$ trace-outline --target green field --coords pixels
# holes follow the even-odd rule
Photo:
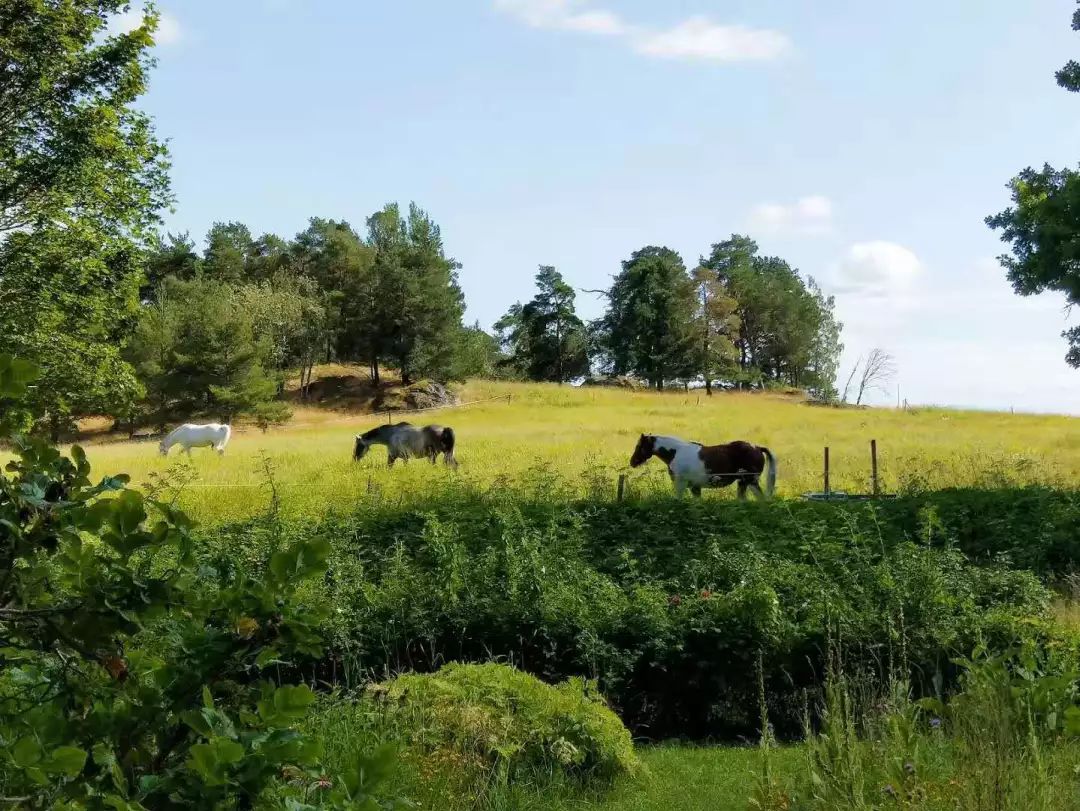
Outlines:
[[[667,434],[712,444],[742,438],[772,448],[780,459],[779,494],[788,497],[822,489],[822,450],[830,446],[832,488],[852,492],[867,492],[870,487],[869,440],[879,440],[881,483],[886,492],[910,492],[960,486],[992,487],[1037,483],[1071,486],[1080,480],[1080,423],[1075,418],[945,410],[837,409],[810,406],[783,395],[728,393],[709,398],[698,392],[657,393],[535,384],[471,382],[461,392],[465,402],[508,397],[472,406],[409,416],[409,420],[451,425],[457,433],[460,468],[455,484],[479,490],[553,488],[560,494],[613,494],[640,432]],[[290,425],[264,433],[240,426],[223,459],[204,449],[196,450],[180,504],[203,522],[216,523],[249,517],[264,509],[268,498],[265,462],[271,463],[285,516],[321,515],[330,508],[349,509],[371,498],[396,501],[439,492],[453,474],[414,461],[407,469],[386,470],[382,448],[357,465],[351,459],[353,435],[380,422],[373,415],[301,408]],[[137,486],[184,466],[177,448],[167,461],[157,454],[156,442],[104,440],[91,455],[98,472],[128,472]],[[630,492],[638,494],[671,489],[662,466],[655,462],[630,478]],[[707,497],[733,497],[728,491]]]
[[[1074,602],[1053,600],[1045,585],[1069,568],[1080,518],[1080,432],[1074,418],[942,410],[835,409],[812,406],[783,394],[654,392],[472,381],[461,392],[470,405],[409,419],[453,425],[458,437],[459,473],[417,461],[388,471],[380,448],[359,464],[351,461],[352,437],[380,419],[365,413],[298,407],[293,423],[265,434],[240,425],[224,457],[197,449],[192,461],[159,458],[156,443],[90,435],[85,441],[96,475],[127,471],[135,485],[178,495],[179,503],[202,523],[197,535],[208,569],[239,567],[254,572],[286,540],[321,540],[330,548],[328,573],[307,586],[302,600],[324,611],[325,654],[298,674],[354,697],[326,700],[311,723],[333,769],[387,741],[400,745],[397,767],[384,790],[430,808],[631,811],[659,809],[741,809],[771,785],[770,808],[996,808],[964,793],[989,781],[1006,780],[1008,801],[1039,794],[1031,808],[1063,808],[1061,797],[1076,788],[1069,763],[1076,749],[1056,732],[1037,736],[1013,715],[1001,725],[1015,753],[1005,767],[976,746],[984,732],[954,721],[956,740],[936,738],[912,703],[902,703],[840,746],[834,734],[772,751],[773,784],[763,784],[761,754],[752,744],[760,733],[759,686],[773,726],[790,741],[799,738],[803,712],[818,713],[831,649],[842,650],[846,666],[879,679],[907,669],[917,674],[911,693],[929,695],[940,677],[959,690],[958,673],[948,662],[978,645],[1049,644],[1052,674],[1076,661]],[[592,679],[636,735],[642,771],[602,786],[568,777],[553,761],[539,771],[499,772],[517,758],[516,744],[495,741],[479,755],[459,739],[429,740],[441,724],[478,734],[486,727],[474,707],[396,727],[375,727],[363,686],[396,673],[433,671],[449,660],[510,662],[552,684],[580,676]],[[674,504],[662,464],[630,474],[628,504],[614,504],[616,484],[640,432],[671,434],[711,443],[743,438],[771,447],[780,459],[779,502],[732,505],[733,492],[709,493],[701,504]],[[833,488],[853,492],[869,490],[869,440],[879,443],[882,488],[902,497],[876,506],[807,504],[797,496],[820,489],[822,447],[831,447]],[[890,767],[917,763],[920,799],[901,806],[873,801],[897,781]],[[510,703],[497,718],[503,732],[524,723]],[[831,782],[820,803],[807,793],[823,775]],[[997,698],[976,695],[980,715],[993,711]],[[894,731],[910,720],[919,727],[908,739]],[[880,680],[860,699],[876,707]],[[829,805],[847,791],[851,804]]]

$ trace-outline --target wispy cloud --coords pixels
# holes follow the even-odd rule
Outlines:
[[[697,16],[688,19],[667,30],[645,34],[635,43],[635,49],[644,55],[669,59],[685,59],[722,62],[772,61],[791,51],[792,44],[787,35],[774,30],[752,28],[740,25],[721,25],[704,16]]]
[[[155,45],[164,46],[172,45],[180,41],[183,35],[183,31],[178,19],[166,11],[161,11],[157,29],[154,34]],[[108,29],[110,34],[119,34],[128,33],[141,26],[144,18],[145,10],[143,6],[136,5],[112,18]]]
[[[755,207],[750,214],[750,227],[752,231],[776,235],[818,235],[827,233],[833,229],[833,210],[831,201],[823,196],[807,196],[789,205],[773,203],[764,203]]]
[[[583,8],[583,4],[577,0],[495,0],[496,8],[514,16],[532,27],[609,36],[621,36],[629,33],[629,28],[619,15],[608,10]]]
[[[691,17],[667,29],[657,29],[631,24],[611,10],[589,6],[588,0],[494,0],[496,8],[533,27],[621,38],[637,53],[651,58],[721,62],[770,61],[785,55],[793,48],[790,39],[782,32],[739,25],[722,25],[704,16]]]

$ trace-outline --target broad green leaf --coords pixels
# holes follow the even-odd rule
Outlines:
[[[280,663],[279,652],[275,649],[271,648],[267,648],[262,650],[256,658],[255,664],[260,669],[264,668],[271,664]]]
[[[207,784],[216,785],[221,781],[218,775],[218,756],[214,745],[203,743],[193,745],[189,751],[188,767],[199,775]]]
[[[306,714],[307,710],[316,699],[315,695],[306,684],[280,687],[275,691],[273,700],[274,708],[278,714],[290,720],[301,720]]]
[[[61,746],[51,752],[50,756],[43,766],[46,771],[61,773],[70,778],[77,776],[83,769],[88,755],[85,750],[71,746]]]
[[[225,765],[230,765],[238,762],[244,758],[245,750],[241,744],[234,741],[222,738],[217,738],[214,743],[218,751],[218,758],[219,762]]]
[[[180,717],[182,721],[194,731],[204,737],[209,737],[212,733],[211,725],[201,712],[193,710],[183,712]]]
[[[26,769],[39,763],[43,756],[43,752],[41,747],[37,740],[31,737],[24,737],[17,742],[12,750],[12,757],[15,764],[21,768]]]
[[[113,524],[119,532],[126,535],[137,531],[142,523],[146,518],[142,495],[133,490],[123,490],[117,498],[112,501],[113,507]]]

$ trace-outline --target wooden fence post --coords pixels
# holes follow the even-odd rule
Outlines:
[[[626,474],[620,474],[618,481],[617,498],[618,502],[622,502],[624,499],[626,482],[627,478]]]
[[[877,445],[876,439],[871,439],[871,446],[872,468],[872,492],[874,497],[879,496],[879,481],[878,468]]]
[[[824,449],[824,494],[827,501],[830,497],[830,449],[826,446]]]

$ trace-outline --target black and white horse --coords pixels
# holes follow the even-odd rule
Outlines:
[[[385,445],[388,450],[388,466],[392,467],[398,458],[406,462],[413,456],[427,457],[432,464],[436,463],[437,457],[441,453],[447,466],[456,468],[458,464],[454,456],[455,434],[451,428],[434,425],[416,427],[407,422],[402,422],[397,424],[381,426],[356,436],[354,448],[354,460],[358,461],[364,457],[373,445]]]
[[[688,488],[694,496],[700,497],[702,488],[726,487],[734,482],[738,482],[738,497],[744,501],[748,490],[753,491],[758,498],[771,497],[775,491],[777,468],[776,458],[769,449],[741,441],[715,446],[705,446],[673,437],[642,434],[630,460],[631,467],[639,467],[655,455],[667,465],[677,495],[682,496]],[[765,493],[760,486],[760,478],[767,464],[768,468]]]

